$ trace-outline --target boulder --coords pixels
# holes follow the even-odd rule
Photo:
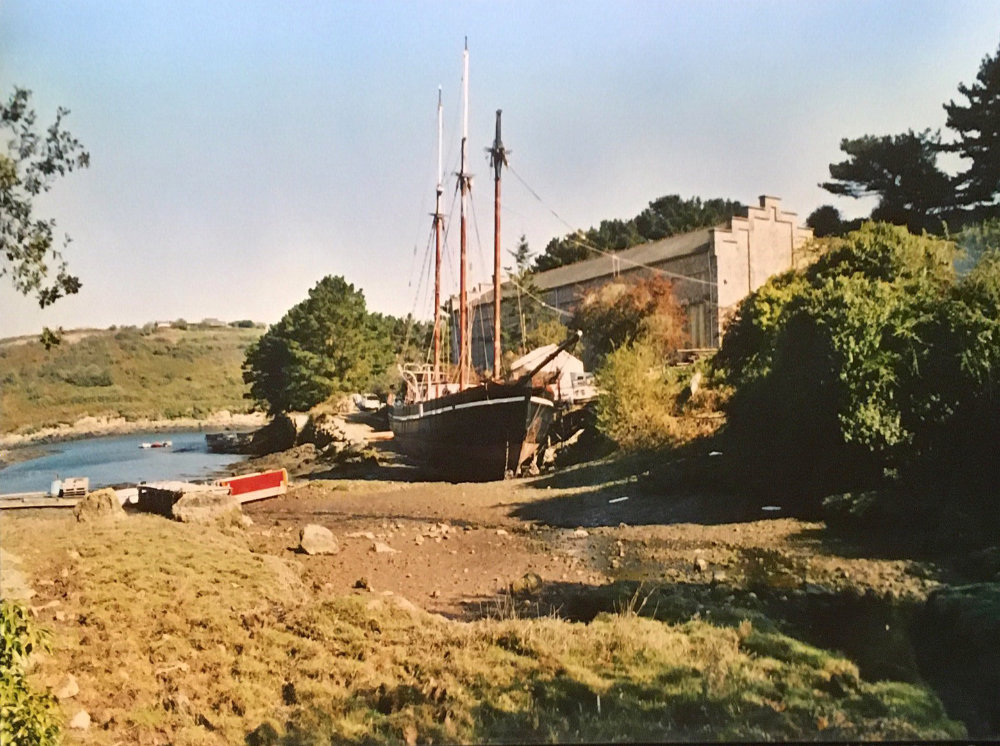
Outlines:
[[[339,545],[329,529],[315,524],[309,524],[300,530],[300,548],[306,553],[311,555],[324,554],[336,554],[339,550]]]
[[[278,414],[267,425],[253,433],[249,448],[251,454],[259,456],[286,450],[294,446],[298,437],[298,429],[295,421],[288,414]]]
[[[79,522],[106,521],[116,521],[125,518],[125,513],[114,490],[105,488],[92,492],[81,498],[74,507],[74,515]]]
[[[343,426],[343,420],[329,413],[321,412],[312,414],[299,434],[299,443],[311,443],[321,450],[333,443],[344,443],[347,439]]]
[[[241,510],[239,498],[217,489],[185,492],[173,505],[171,509],[171,516],[176,520],[188,523],[212,523],[221,518],[241,515]]]
[[[532,572],[528,572],[519,579],[514,581],[510,584],[510,592],[513,594],[529,594],[534,593],[541,589],[543,582],[541,577],[536,573]]]

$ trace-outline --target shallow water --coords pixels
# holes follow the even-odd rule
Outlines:
[[[48,491],[54,478],[89,477],[90,489],[116,484],[169,479],[192,480],[206,479],[215,472],[240,459],[238,455],[209,453],[206,446],[203,432],[176,432],[135,433],[127,435],[81,439],[43,446],[47,453],[40,457],[17,463],[0,470],[0,493]],[[173,441],[171,448],[141,449],[142,442]]]

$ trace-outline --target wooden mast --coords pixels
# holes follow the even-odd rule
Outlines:
[[[440,339],[441,335],[440,320],[441,301],[440,297],[442,250],[442,240],[443,218],[441,211],[441,200],[443,192],[442,175],[442,94],[439,86],[437,114],[438,136],[438,163],[435,210],[433,221],[435,232],[435,275],[433,340],[434,344],[434,367],[433,371],[434,397],[440,396]]]
[[[461,194],[460,207],[460,286],[459,337],[459,389],[467,388],[471,348],[469,336],[467,282],[467,223],[466,212],[470,178],[466,170],[466,163],[468,132],[468,82],[469,60],[467,38],[463,54],[463,134],[461,142],[461,152],[460,171],[458,175]]]
[[[501,327],[501,286],[500,211],[501,181],[502,167],[507,164],[507,154],[501,139],[501,110],[496,110],[496,117],[495,140],[490,151],[491,165],[494,169],[495,195],[494,208],[494,260],[493,293],[494,297],[493,310],[493,378],[498,381],[501,376],[501,347],[500,343]]]

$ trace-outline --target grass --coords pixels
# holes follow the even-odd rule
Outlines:
[[[111,330],[96,330],[89,334],[67,333],[65,341],[48,351],[36,340],[0,340],[0,410],[3,432],[22,431],[73,422],[84,416],[111,416],[129,419],[151,418],[201,417],[220,410],[247,411],[249,403],[243,396],[246,388],[242,380],[241,367],[247,346],[261,335],[262,329],[233,327],[142,330],[130,327]]]
[[[66,517],[7,520],[0,529],[4,545],[22,557],[40,595],[32,603],[61,602],[41,612],[53,630],[54,651],[36,674],[48,682],[67,671],[76,675],[82,690],[71,706],[87,709],[96,725],[79,737],[85,743],[249,743],[254,744],[516,742],[607,740],[933,739],[962,737],[962,726],[947,719],[938,699],[925,688],[893,682],[865,682],[852,662],[749,622],[721,627],[700,619],[673,624],[638,616],[643,596],[586,623],[502,614],[468,624],[431,615],[393,596],[318,594],[300,584],[295,561],[250,552],[240,531],[174,523],[154,516],[132,516],[116,525],[81,528]]]

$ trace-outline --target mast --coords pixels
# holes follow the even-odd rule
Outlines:
[[[470,176],[466,171],[466,163],[468,132],[468,90],[469,58],[467,39],[463,53],[463,134],[461,142],[461,153],[460,170],[458,177],[461,193],[460,208],[460,288],[459,337],[459,388],[463,389],[467,387],[471,353],[470,329],[468,315],[467,276],[467,200],[470,184]]]
[[[495,140],[490,151],[491,165],[494,169],[495,195],[494,208],[494,264],[493,287],[494,302],[493,307],[493,374],[494,380],[499,380],[501,375],[500,345],[501,323],[501,295],[500,262],[501,258],[500,239],[500,213],[501,175],[502,167],[507,164],[507,152],[504,147],[501,138],[501,110],[496,110],[496,119]]]
[[[440,338],[441,334],[440,323],[440,313],[441,303],[440,294],[442,250],[442,237],[443,217],[441,211],[441,200],[443,192],[442,172],[442,93],[439,85],[437,113],[438,139],[438,162],[435,211],[433,218],[435,233],[435,276],[433,340],[434,346],[434,368],[433,377],[435,397],[440,396]]]

